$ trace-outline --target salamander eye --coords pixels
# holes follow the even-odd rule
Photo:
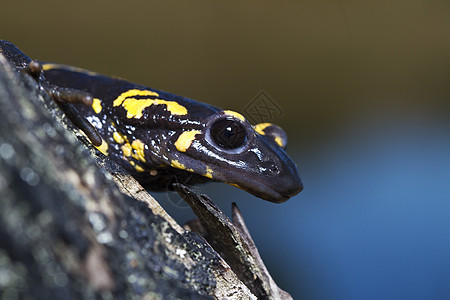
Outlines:
[[[213,141],[219,146],[225,149],[235,149],[241,147],[247,140],[247,134],[246,130],[243,125],[239,122],[233,119],[220,119],[213,123],[210,128],[210,134]]]

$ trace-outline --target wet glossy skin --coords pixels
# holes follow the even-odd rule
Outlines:
[[[196,183],[211,180],[225,182],[245,190],[263,199],[274,202],[283,202],[301,191],[302,186],[296,166],[284,150],[287,135],[277,126],[268,123],[252,126],[240,113],[221,109],[183,97],[142,86],[119,79],[104,76],[73,67],[51,64],[43,64],[45,80],[54,85],[82,90],[92,94],[94,101],[92,107],[77,105],[78,109],[96,129],[104,141],[98,149],[131,172],[145,185],[154,189],[165,189],[174,181],[189,183]]]

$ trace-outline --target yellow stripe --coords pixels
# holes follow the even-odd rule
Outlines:
[[[114,107],[119,106],[121,105],[126,98],[138,96],[153,96],[157,97],[160,95],[157,93],[152,91],[146,90],[145,90],[132,89],[125,92],[124,92],[120,95],[114,100],[113,105]]]
[[[121,147],[122,153],[123,151],[124,156],[129,157],[132,155],[132,149],[130,144],[128,143],[127,143],[122,146]]]
[[[42,64],[43,71],[46,71],[54,69],[62,69],[74,72],[84,73],[89,75],[94,76],[98,75],[98,73],[97,73],[80,68],[66,65],[60,64],[48,63],[44,63],[46,64]]]
[[[97,149],[105,155],[108,155],[108,144],[104,141],[106,140],[102,140],[102,144],[100,146],[96,147]]]
[[[280,147],[284,148],[286,145],[285,146],[281,137],[277,136],[276,138],[275,136],[275,141]]]
[[[141,166],[136,164],[135,166],[135,170],[138,172],[144,172],[145,171]]]
[[[206,166],[206,174],[205,172],[204,176],[212,179],[213,178],[212,173],[213,175],[213,170],[208,166]]]
[[[134,140],[131,145],[134,150],[136,150],[137,157],[134,157],[137,159],[143,162],[146,162],[145,158],[144,149],[145,146],[143,142],[142,141],[137,139],[138,140]]]
[[[186,169],[184,165],[177,160],[172,160],[171,162],[171,166],[176,168],[184,170]]]
[[[127,112],[127,118],[141,118],[143,114],[143,110],[147,107],[154,105],[166,105],[167,109],[171,114],[178,115],[187,115],[187,109],[175,101],[170,101],[162,99],[137,99],[131,97],[142,96],[152,96],[157,97],[160,95],[154,91],[146,90],[131,89],[120,94],[113,102],[113,106],[116,107],[122,105]]]
[[[253,127],[255,131],[262,135],[265,135],[265,132],[264,131],[267,127],[272,125],[272,123],[259,123],[261,124],[257,124],[254,126]]]
[[[101,100],[97,98],[94,98],[92,103],[92,107],[95,113],[98,114],[102,111],[102,109]]]
[[[54,64],[42,64],[42,70],[45,71],[55,68],[58,68],[58,65]]]
[[[187,109],[174,101],[170,101],[159,99],[142,99],[128,98],[123,101],[122,105],[127,112],[127,118],[136,118],[138,119],[142,117],[144,109],[152,105],[166,105],[167,109],[171,114],[178,115],[187,115]]]
[[[180,135],[175,143],[176,144],[174,144],[178,151],[183,152],[185,152],[191,145],[194,140],[196,135],[201,133],[201,131],[196,130],[192,130],[190,131],[186,131],[180,134]]]
[[[234,117],[241,120],[241,121],[245,121],[245,117],[239,113],[234,111],[228,110],[224,110],[225,115],[226,114]]]
[[[118,132],[114,132],[113,134],[113,138],[115,142],[119,144],[123,144],[125,141],[123,137]]]

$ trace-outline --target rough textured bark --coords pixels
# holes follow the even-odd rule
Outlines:
[[[136,181],[86,143],[80,143],[85,138],[70,123],[55,103],[30,76],[17,73],[0,54],[0,169],[0,283],[0,296],[11,299],[78,299],[82,298],[147,299],[256,299],[255,295],[228,264],[201,236],[178,225]],[[263,298],[278,299],[277,295],[267,295]]]

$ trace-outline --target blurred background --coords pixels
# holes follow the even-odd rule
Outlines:
[[[284,204],[271,204],[223,183],[200,186],[224,211],[230,212],[230,202],[238,203],[261,254],[276,282],[296,299],[450,299],[450,100],[450,2],[439,0],[356,1],[336,0],[308,0],[304,1],[229,1],[223,3],[208,1],[45,1],[4,1],[0,21],[0,38],[11,41],[32,58],[74,65],[189,97],[221,107],[243,112],[250,118],[246,109],[262,90],[283,112],[266,120],[281,125],[289,135],[288,152],[299,165],[305,190]],[[193,218],[192,212],[172,194],[155,194],[162,205],[181,223]]]

